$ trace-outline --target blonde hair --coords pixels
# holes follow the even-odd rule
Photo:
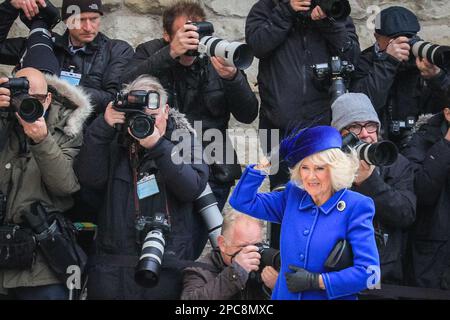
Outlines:
[[[304,189],[304,187],[299,170],[301,165],[305,159],[310,159],[314,165],[325,165],[330,168],[331,184],[334,192],[342,189],[351,187],[359,168],[359,161],[355,151],[353,150],[349,153],[345,153],[341,150],[337,148],[332,148],[314,154],[297,163],[294,168],[290,170],[291,176],[291,180],[302,189]]]

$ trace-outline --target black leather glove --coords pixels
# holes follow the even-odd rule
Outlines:
[[[295,293],[310,290],[320,290],[319,279],[319,274],[310,272],[304,269],[291,265],[289,265],[289,269],[294,272],[286,272],[285,275],[287,286],[290,292]]]

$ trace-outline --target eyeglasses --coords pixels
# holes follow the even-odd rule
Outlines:
[[[42,103],[44,103],[48,95],[48,93],[44,94],[32,94],[28,95],[31,96],[31,97],[36,99]]]
[[[377,123],[373,122],[369,122],[363,125],[357,123],[347,126],[346,129],[347,130],[357,135],[361,133],[362,129],[365,128],[368,134],[369,133],[373,133],[377,131],[378,129],[379,128]]]

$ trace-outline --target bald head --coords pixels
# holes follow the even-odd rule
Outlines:
[[[30,67],[21,69],[16,73],[16,77],[26,77],[29,82],[29,95],[36,95],[43,98],[39,100],[41,101],[45,111],[50,104],[51,100],[51,95],[48,91],[48,87],[47,82],[43,73],[36,69]],[[46,96],[46,98],[43,97]]]
[[[16,77],[25,77],[29,80],[30,88],[29,93],[32,94],[46,94],[47,92],[47,83],[43,73],[36,69],[32,68],[23,68],[16,73]]]

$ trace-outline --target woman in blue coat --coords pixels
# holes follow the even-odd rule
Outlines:
[[[352,184],[358,168],[358,160],[354,153],[346,154],[341,151],[342,141],[339,131],[327,126],[320,126],[305,129],[284,139],[280,146],[280,154],[291,169],[291,179],[283,192],[257,193],[258,189],[266,176],[267,165],[250,165],[243,174],[230,199],[231,206],[237,210],[263,220],[281,224],[280,244],[281,260],[281,271],[272,295],[272,299],[355,299],[358,292],[375,286],[380,278],[379,260],[372,222],[375,212],[374,204],[371,199],[360,194],[347,190]],[[351,246],[353,254],[353,266],[337,271],[331,271],[325,268],[324,263],[334,247],[340,240],[346,240]]]

